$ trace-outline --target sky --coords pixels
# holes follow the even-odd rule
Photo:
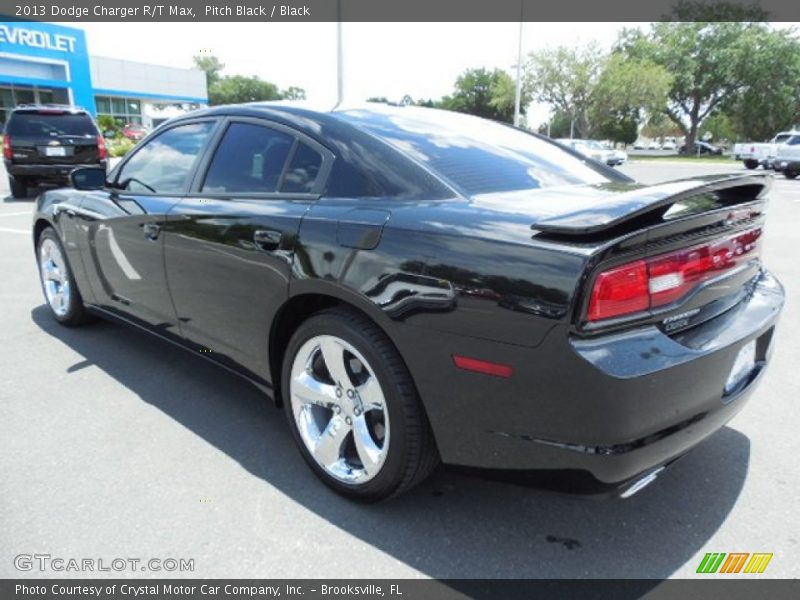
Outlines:
[[[186,68],[192,67],[192,55],[210,51],[226,65],[225,74],[257,75],[284,88],[292,85],[304,88],[310,101],[334,105],[336,98],[336,23],[62,23],[86,30],[89,52],[94,55]],[[455,77],[470,67],[505,68],[513,76],[518,53],[519,23],[343,23],[344,93],[345,101],[360,101],[372,96],[382,96],[399,101],[406,93],[416,99],[438,98],[452,92]],[[594,40],[602,49],[610,49],[622,27],[648,27],[649,23],[524,23],[522,45],[523,53],[549,46],[586,44]],[[547,120],[550,109],[542,104],[528,107],[528,123],[534,127]]]
[[[204,51],[216,55],[226,66],[224,74],[256,75],[283,88],[293,85],[305,88],[309,101],[334,104],[336,97],[336,23],[62,23],[67,26],[85,29],[90,54],[163,65],[187,68],[192,66],[192,56]],[[416,99],[438,98],[452,92],[455,78],[469,67],[505,68],[511,75],[517,61],[519,23],[343,23],[344,93],[346,101],[360,101],[372,96],[382,96],[399,101],[406,93]],[[546,46],[584,44],[594,39],[602,48],[610,48],[622,26],[648,25],[643,23],[524,23],[523,28],[523,54]],[[546,120],[549,111],[546,106],[532,106],[529,110],[529,123],[537,124]]]

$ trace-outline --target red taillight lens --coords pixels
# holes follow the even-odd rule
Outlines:
[[[590,300],[587,316],[588,321],[597,321],[667,305],[684,297],[698,285],[758,255],[759,241],[762,231],[758,228],[734,236],[644,260],[640,260],[602,272],[596,277]]]
[[[646,310],[649,306],[647,267],[644,261],[640,260],[635,262],[603,272],[596,278],[591,297],[588,314],[588,320],[593,321]]]
[[[12,159],[13,153],[11,146],[11,138],[6,134],[3,138],[3,154],[4,158],[8,159]]]
[[[107,150],[105,142],[103,136],[97,136],[97,142],[98,158],[103,159],[107,158]]]

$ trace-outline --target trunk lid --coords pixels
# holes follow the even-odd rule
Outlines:
[[[538,218],[531,227],[535,238],[560,242],[580,247],[589,245],[592,249],[576,298],[574,322],[579,332],[586,334],[654,323],[667,334],[675,334],[713,318],[730,309],[743,299],[761,270],[759,254],[766,202],[765,197],[772,179],[762,174],[749,175],[720,176],[678,181],[654,186],[618,188],[618,193],[595,198],[593,202],[573,203],[568,209]],[[597,309],[605,300],[610,310]]]

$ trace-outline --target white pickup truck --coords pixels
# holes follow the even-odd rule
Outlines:
[[[788,131],[778,133],[769,143],[740,143],[734,145],[733,153],[735,160],[739,160],[743,161],[745,167],[749,169],[755,169],[760,165],[767,169],[772,169],[775,161],[778,146],[786,141],[794,135],[800,134],[800,131]]]
[[[800,173],[800,132],[796,132],[787,140],[778,147],[775,160],[775,170],[779,170],[784,174],[786,178],[795,179]]]

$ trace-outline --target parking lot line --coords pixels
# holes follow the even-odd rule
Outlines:
[[[23,234],[27,235],[30,234],[30,230],[7,228],[0,227],[0,232],[14,233],[19,234]]]
[[[0,217],[16,216],[25,215],[32,215],[32,211],[23,211],[19,212],[5,213],[0,213]]]

